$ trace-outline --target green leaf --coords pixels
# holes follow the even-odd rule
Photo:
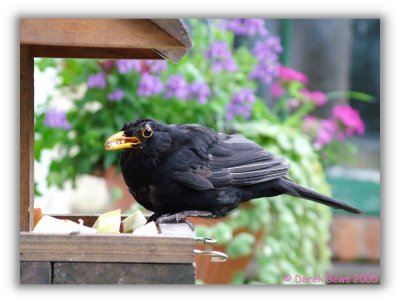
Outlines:
[[[280,132],[276,137],[278,145],[282,148],[282,149],[287,151],[292,149],[292,144],[289,138],[286,133],[282,132]]]
[[[35,58],[34,63],[37,68],[42,72],[46,70],[46,69],[50,67],[55,68],[57,65],[56,59],[52,58]]]
[[[213,238],[219,242],[217,243],[222,245],[225,244],[232,239],[232,230],[230,227],[230,226],[223,222],[220,222],[214,226],[213,229]]]
[[[300,126],[302,122],[302,118],[305,116],[315,108],[315,104],[312,102],[305,102],[299,109],[288,118],[286,119],[285,124],[285,125],[290,126]]]
[[[332,100],[342,98],[348,98],[368,103],[371,103],[375,101],[375,97],[369,94],[367,94],[362,92],[354,91],[335,91],[327,93],[328,100]]]
[[[210,238],[212,237],[212,233],[213,231],[212,227],[211,227],[204,225],[196,225],[195,231],[196,237],[205,237]]]
[[[243,232],[234,237],[234,238],[227,246],[227,252],[229,256],[233,258],[237,258],[243,256],[249,255],[252,253],[254,244],[256,240],[254,235],[249,233]]]
[[[291,81],[293,82],[290,82],[288,87],[288,91],[291,97],[293,97],[297,99],[302,99],[303,97],[303,95],[301,93],[301,89],[303,88],[303,84],[301,82],[295,81]]]
[[[303,157],[308,155],[312,153],[312,148],[308,140],[301,136],[296,136],[295,140],[294,141],[294,149],[298,155],[302,156]]]

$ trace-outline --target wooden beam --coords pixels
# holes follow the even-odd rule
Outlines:
[[[146,19],[21,19],[20,26],[20,43],[32,45],[44,45],[90,47],[131,48],[144,48],[151,49],[155,48],[178,49],[185,48],[182,43],[163,31],[151,21]]]
[[[34,65],[33,56],[28,46],[21,45],[20,48],[20,231],[30,231],[33,227],[33,210],[34,188],[33,163],[34,155]]]
[[[51,234],[38,234],[30,232],[20,232],[20,261],[62,261],[85,262],[117,262],[162,263],[192,263],[194,259],[194,238],[189,237],[153,236],[134,236],[130,234],[101,234],[79,235]]]
[[[148,59],[159,60],[164,59],[164,56],[160,55],[156,50],[152,49],[130,48],[110,48],[88,47],[57,46],[30,45],[29,47],[34,57],[49,58],[81,58],[104,59]]]
[[[163,48],[164,49],[158,49],[156,50],[165,57],[170,59],[173,63],[178,63],[181,58],[192,48],[193,44],[189,34],[182,21],[178,19],[150,19],[151,21],[164,31],[176,39],[184,45],[185,49],[179,50]]]
[[[157,25],[159,27],[168,34],[176,39],[184,45],[187,50],[189,50],[193,47],[192,41],[188,32],[185,26],[181,20],[177,19],[150,19],[150,21]]]

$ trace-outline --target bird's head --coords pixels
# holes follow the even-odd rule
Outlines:
[[[157,121],[149,119],[138,119],[138,120],[127,123],[122,127],[120,131],[109,137],[106,141],[104,145],[105,150],[119,150],[123,149],[130,150],[139,150],[144,152],[150,149],[154,151],[169,148],[171,143],[171,138],[167,130],[167,126]]]

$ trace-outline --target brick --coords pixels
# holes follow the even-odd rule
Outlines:
[[[366,225],[365,240],[366,254],[366,258],[372,260],[376,260],[377,262],[380,258],[380,222],[379,218],[369,218]]]
[[[380,219],[376,217],[366,217],[344,216],[335,216],[332,221],[331,230],[331,239],[330,244],[334,258],[344,261],[348,261],[360,259],[364,259],[375,262],[380,260]]]
[[[358,229],[358,220],[348,216],[338,216],[334,218],[332,223],[331,230],[332,235],[331,238],[331,247],[333,251],[333,255],[338,259],[347,261],[355,259],[358,257],[358,249],[357,240],[359,232]]]

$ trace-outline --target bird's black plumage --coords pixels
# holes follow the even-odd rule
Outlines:
[[[155,213],[154,218],[166,214],[173,214],[185,211],[203,211],[211,213],[216,217],[222,217],[238,207],[240,203],[259,197],[269,197],[285,194],[310,200],[355,213],[361,213],[361,211],[351,206],[303,187],[290,180],[287,176],[290,166],[284,158],[270,154],[256,143],[238,135],[229,135],[218,133],[211,129],[200,125],[187,124],[175,125],[166,125],[156,121],[147,119],[141,119],[136,121],[125,124],[121,130],[122,142],[135,142],[130,147],[123,150],[120,162],[123,176],[130,192],[141,205]]]

